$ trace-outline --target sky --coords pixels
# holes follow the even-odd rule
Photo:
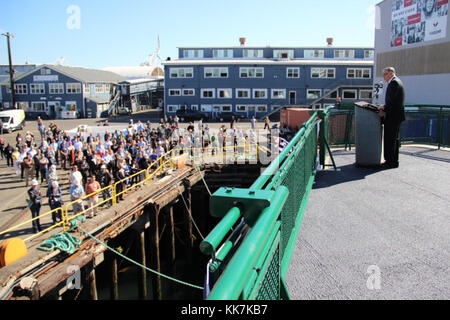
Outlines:
[[[110,66],[136,66],[145,61],[158,48],[158,36],[160,40],[160,58],[165,61],[169,57],[176,60],[178,56],[177,47],[190,46],[239,46],[239,37],[246,37],[248,46],[326,46],[326,38],[333,37],[335,46],[374,46],[374,29],[375,13],[374,6],[381,0],[322,0],[318,1],[290,0],[106,0],[0,0],[0,33],[11,32],[14,36],[11,41],[13,63],[54,63],[64,56],[70,65],[101,69]],[[0,64],[8,64],[6,37],[0,37]]]

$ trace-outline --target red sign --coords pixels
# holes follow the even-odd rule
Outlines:
[[[440,0],[439,2],[438,0],[437,6],[441,6],[447,4],[448,2],[448,0]]]
[[[404,0],[404,7],[407,7],[413,5],[413,0]]]
[[[403,38],[401,37],[397,37],[395,40],[395,41],[394,45],[397,46],[402,46],[402,42]]]
[[[421,13],[417,13],[417,14],[412,15],[408,17],[408,25],[419,23],[421,22]]]

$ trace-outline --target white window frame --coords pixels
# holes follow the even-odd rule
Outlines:
[[[374,59],[375,54],[375,50],[364,50],[364,59]]]
[[[324,89],[324,95],[325,99],[334,99],[338,98],[338,90],[334,90],[332,93],[330,89]],[[333,92],[335,95],[336,96],[332,96]]]
[[[203,88],[205,89],[201,89],[201,99],[215,99],[216,90],[213,88]],[[204,97],[204,93],[207,92],[212,92],[212,97]]]
[[[102,84],[96,83],[95,86],[95,93],[97,94],[104,93],[104,85]]]
[[[232,99],[233,97],[233,90],[230,88],[221,88],[217,89],[217,98],[220,99]],[[221,97],[221,93],[223,92],[227,92],[229,96],[227,97]]]
[[[246,58],[263,58],[264,54],[264,50],[262,49],[244,49],[243,52],[243,57]]]
[[[27,84],[16,83],[14,86],[15,86],[15,93],[20,95],[24,95],[28,94],[28,88]]]
[[[322,104],[320,103],[316,103],[312,105],[313,109],[313,110],[322,109]]]
[[[304,50],[304,58],[309,59],[320,58],[324,58],[324,52],[326,51],[322,50],[308,49],[306,50]],[[313,54],[310,54],[311,53]]]
[[[228,67],[208,67],[204,69],[204,78],[228,78],[229,74],[229,70]],[[226,76],[222,76],[222,71],[225,71],[226,69]]]
[[[234,58],[234,54],[233,49],[213,49],[213,58]]]
[[[204,50],[200,49],[184,49],[183,52],[183,58],[195,58],[195,59],[199,58],[203,58],[204,56]]]
[[[300,68],[296,67],[287,67],[286,72],[286,78],[289,79],[296,79],[300,78]],[[290,71],[295,71],[291,73],[293,73],[293,76],[290,76]],[[298,73],[298,76],[295,76],[295,73]]]
[[[171,113],[175,113],[178,109],[179,111],[179,105],[167,105],[167,112]]]
[[[195,96],[195,89],[191,88],[183,88],[182,91],[181,95],[184,96]]]
[[[29,104],[28,102],[18,102],[18,107],[26,112],[30,111]]]
[[[231,104],[227,104],[225,105],[221,105],[220,107],[220,111],[223,112],[232,112],[233,110],[233,106]],[[225,107],[229,107],[229,110],[224,110]]]
[[[322,95],[322,89],[307,89],[306,95],[306,99],[308,100],[312,100],[319,99]],[[310,97],[311,92],[319,92],[319,93],[318,97]]]
[[[358,98],[358,94],[357,89],[343,89],[342,92],[342,99],[351,100],[356,100]],[[348,93],[346,92],[350,92],[354,93],[355,98],[345,98],[345,93]]]
[[[105,84],[105,93],[110,93],[111,91],[111,84]]]
[[[253,90],[253,99],[268,99],[268,90],[266,89],[260,88],[256,88],[254,89]],[[256,97],[257,92],[264,92],[264,97]]]
[[[274,49],[273,52],[273,58],[278,59],[294,59],[294,50],[278,49]]]
[[[334,50],[334,58],[347,59],[353,59],[355,56],[355,50],[349,49],[338,49]]]
[[[369,68],[347,68],[347,79],[371,79],[372,77],[372,70]],[[368,77],[364,77],[365,72],[368,72]],[[360,76],[358,76],[358,72],[360,72]],[[353,76],[349,76],[352,72]]]
[[[235,112],[239,112],[246,113],[248,110],[247,105],[237,104],[235,107]],[[239,110],[239,107],[243,107],[244,110]]]
[[[336,68],[311,68],[311,79],[334,79],[336,76]],[[332,70],[333,72],[333,77],[330,77],[328,72]],[[316,77],[312,76],[317,73],[319,75]],[[323,71],[325,71],[325,76],[322,75]]]
[[[196,105],[192,105],[191,104],[190,109],[194,111],[199,111],[199,105],[198,105],[194,104]]]
[[[50,83],[48,84],[49,88],[49,94],[64,94],[65,90],[64,87],[64,83]]]
[[[268,110],[267,105],[251,105],[255,108],[255,112],[258,113],[267,113]],[[261,107],[264,108],[264,111],[257,110]]]
[[[30,86],[30,94],[45,94],[45,84],[43,83],[31,83]]]
[[[40,71],[41,75],[51,75],[51,70],[47,68],[42,68]]]
[[[83,86],[83,90],[85,94],[90,94],[91,92],[91,88],[90,84],[84,84]]]
[[[264,67],[241,67],[239,70],[239,76],[240,78],[249,79],[263,79],[264,77]],[[258,77],[257,74],[258,74],[257,70],[260,69],[261,69],[262,76]],[[251,71],[253,71],[253,76],[250,76]],[[243,77],[243,75],[244,72],[247,76]]]
[[[67,83],[66,86],[66,94],[80,94],[81,92],[81,83]]]
[[[45,101],[33,101],[35,102],[31,102],[31,111],[34,112],[46,112],[47,108],[47,105]],[[43,105],[43,109],[42,110],[40,109],[41,110],[36,110],[35,105],[37,104],[41,104]]]
[[[170,78],[173,79],[188,78],[192,78],[194,77],[194,73],[193,68],[170,68],[169,73]],[[180,76],[181,71],[183,72],[183,76]],[[176,74],[176,76],[175,77],[172,75]],[[188,76],[186,75],[190,74],[190,76]]]
[[[236,99],[251,99],[251,89],[247,88],[240,88],[236,89]],[[241,97],[239,96],[239,92],[245,92],[247,93],[247,97]]]
[[[359,92],[359,99],[363,99],[362,100],[366,99],[368,100],[373,98],[373,91],[369,89],[360,89]],[[363,98],[362,93],[370,93],[370,97],[364,97]]]
[[[169,89],[168,91],[168,95],[172,97],[173,96],[181,96],[181,91],[182,93],[181,89]]]
[[[286,89],[272,89],[271,91],[271,95],[272,99],[280,99],[285,100],[286,98]],[[283,93],[283,97],[275,97],[275,92],[281,92]]]

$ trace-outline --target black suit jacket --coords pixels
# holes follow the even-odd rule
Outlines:
[[[384,112],[386,113],[384,122],[387,124],[399,124],[405,120],[404,102],[405,98],[405,93],[402,81],[398,77],[394,77],[389,84],[386,91],[385,106]]]

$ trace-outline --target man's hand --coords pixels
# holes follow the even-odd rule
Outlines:
[[[385,117],[386,113],[385,115],[384,108],[385,108],[384,105],[383,106],[379,106],[378,108],[379,112],[378,114],[381,118]]]

